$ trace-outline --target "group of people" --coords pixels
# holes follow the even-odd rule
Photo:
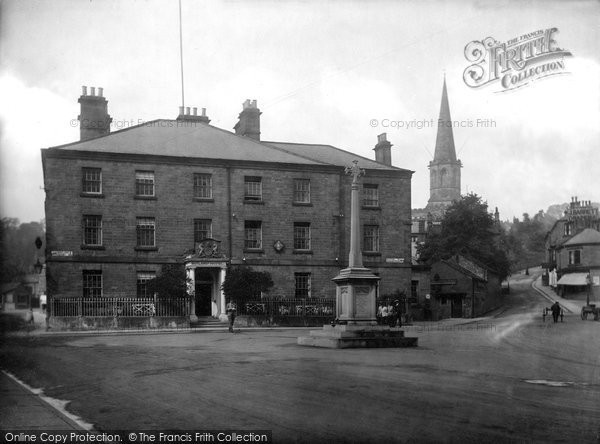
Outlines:
[[[397,300],[392,303],[385,304],[385,303],[379,305],[377,311],[377,316],[378,324],[383,325],[388,325],[391,327],[400,326],[402,325],[401,316],[402,311],[400,302]]]

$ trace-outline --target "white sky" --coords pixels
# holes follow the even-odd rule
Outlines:
[[[463,161],[462,192],[473,191],[499,209],[503,220],[544,209],[551,204],[569,201],[571,196],[599,201],[598,177],[600,128],[600,3],[594,1],[546,2],[501,2],[285,1],[182,1],[186,106],[206,107],[212,125],[231,130],[246,98],[258,100],[263,140],[330,144],[372,158],[377,134],[388,132],[394,165],[413,170],[413,208],[424,207],[429,196],[429,173],[427,167],[434,151],[436,128],[402,129],[371,127],[370,120],[426,120],[438,118],[444,70],[446,74],[452,120],[494,119],[496,128],[458,128],[454,133],[458,157]],[[113,130],[156,118],[176,118],[181,100],[179,54],[178,6],[176,1],[27,1],[1,1],[0,44],[0,217],[17,217],[25,222],[44,218],[40,148],[79,140],[79,129],[70,123],[77,118],[82,85],[103,87],[113,121]],[[497,87],[477,89],[467,88],[461,77],[468,64],[463,51],[468,42],[491,36],[503,42],[529,32],[553,27],[558,28],[557,45],[572,52],[573,57],[565,59],[567,75],[551,77],[510,93],[496,94]]]

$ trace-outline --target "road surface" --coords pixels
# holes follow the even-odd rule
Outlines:
[[[506,306],[494,316],[468,325],[422,324],[407,328],[407,335],[419,337],[419,348],[407,349],[336,350],[305,348],[296,345],[296,338],[307,333],[301,330],[279,330],[266,332],[161,334],[118,336],[90,336],[5,338],[0,349],[1,366],[32,386],[42,388],[47,396],[70,401],[67,408],[100,431],[158,429],[200,430],[215,429],[273,430],[274,442],[599,442],[600,422],[600,322],[579,320],[578,314],[565,316],[565,323],[542,322],[541,311],[550,304],[530,288],[530,277],[520,276],[512,282]]]

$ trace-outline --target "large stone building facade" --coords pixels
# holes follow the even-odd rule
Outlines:
[[[545,270],[543,282],[552,286],[562,295],[581,292],[590,292],[593,301],[597,300],[600,295],[600,217],[598,208],[589,201],[580,201],[577,197],[573,197],[563,216],[556,222],[546,235],[545,241],[547,254],[546,261],[542,265]]]
[[[51,297],[133,297],[146,295],[146,282],[161,273],[164,264],[184,264],[194,285],[192,316],[224,316],[226,301],[221,289],[229,265],[244,265],[270,273],[275,284],[268,296],[282,298],[334,298],[336,288],[331,279],[348,264],[351,178],[343,171],[355,160],[367,173],[362,179],[361,233],[364,264],[381,277],[379,293],[410,289],[411,264],[410,237],[411,171],[391,166],[390,144],[382,133],[375,147],[377,162],[328,145],[267,142],[260,139],[260,112],[255,101],[246,101],[233,133],[212,126],[205,113],[181,109],[177,120],[157,120],[112,133],[108,131],[110,120],[102,90],[88,94],[86,88],[80,98],[81,141],[42,150],[47,234],[47,272],[52,282]]]

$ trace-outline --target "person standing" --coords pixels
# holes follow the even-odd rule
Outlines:
[[[557,300],[551,307],[551,310],[553,318],[554,323],[556,323],[558,322],[558,318],[560,314],[561,310],[561,309],[559,304]]]
[[[395,317],[394,321],[393,326],[397,326],[401,327],[402,325],[401,317],[402,311],[402,307],[399,300],[395,300],[394,303],[394,313]]]
[[[230,300],[227,304],[226,307],[226,313],[228,318],[229,324],[229,332],[233,333],[234,332],[233,327],[236,315],[236,304]]]
[[[388,308],[386,303],[384,303],[382,307],[381,314],[381,321],[382,325],[388,325],[388,317],[389,313],[388,312]]]

